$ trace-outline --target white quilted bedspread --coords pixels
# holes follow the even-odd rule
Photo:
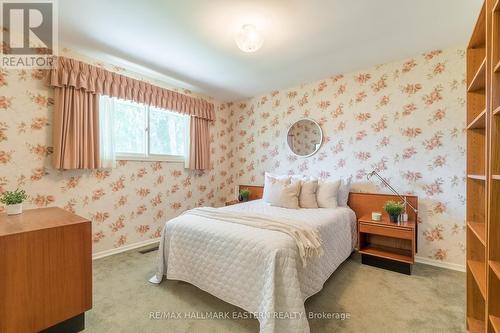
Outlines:
[[[255,212],[281,218],[301,221],[317,228],[323,243],[324,256],[309,259],[306,267],[303,267],[298,252],[297,246],[291,237],[284,233],[195,216],[183,215],[169,221],[163,230],[158,259],[157,283],[166,275],[168,279],[186,281],[223,300],[254,314],[260,322],[260,332],[310,332],[304,305],[305,300],[321,290],[325,282],[341,263],[349,257],[355,245],[356,225],[354,212],[349,208],[289,209],[270,206],[261,200],[257,200],[241,204],[220,208],[224,210],[248,212]]]

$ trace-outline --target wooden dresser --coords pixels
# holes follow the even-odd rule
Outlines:
[[[0,332],[5,333],[39,332],[49,328],[48,332],[75,332],[83,329],[84,312],[92,308],[91,222],[59,208],[29,209],[19,215],[11,216],[0,214]]]

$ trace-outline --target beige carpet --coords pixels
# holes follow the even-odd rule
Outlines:
[[[358,256],[353,254],[330,278],[325,284],[324,289],[306,302],[306,311],[319,312],[349,312],[350,320],[309,320],[312,333],[321,332],[465,332],[465,274],[420,264],[415,264],[412,277],[360,264]],[[150,284],[147,280],[155,271],[156,251],[142,255],[136,250],[94,261],[94,290],[93,309],[86,314],[86,332],[258,332],[258,322],[254,319],[207,320],[199,319],[150,319],[150,312],[185,312],[189,313],[224,312],[242,311],[189,284],[175,281],[166,281],[159,285]]]

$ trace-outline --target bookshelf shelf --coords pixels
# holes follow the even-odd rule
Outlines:
[[[490,315],[489,318],[491,324],[493,328],[495,333],[500,333],[500,317],[498,317]]]
[[[485,129],[486,123],[486,109],[485,109],[475,118],[471,121],[467,127],[467,129]]]
[[[493,12],[499,12],[500,10],[500,0],[496,0],[496,1],[493,8]]]
[[[468,87],[468,92],[474,92],[482,90],[484,90],[486,85],[486,58],[484,58],[484,59],[479,67],[479,68],[473,78]]]
[[[484,181],[486,181],[486,176],[484,175],[473,174],[469,174],[466,176],[470,179]]]
[[[470,332],[473,333],[485,332],[485,325],[484,321],[479,320],[471,317],[467,317],[467,322],[469,329]]]
[[[495,274],[498,280],[499,279],[500,281],[500,261],[489,261],[489,265],[492,270]]]
[[[469,222],[468,221],[468,226],[471,230],[473,233],[484,246],[486,245],[486,229],[485,223]]]
[[[470,269],[476,283],[484,299],[486,299],[486,270],[484,262],[477,261],[473,260],[468,260],[467,264],[468,264],[469,269]]]

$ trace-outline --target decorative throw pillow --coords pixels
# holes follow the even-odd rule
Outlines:
[[[321,181],[318,183],[317,198],[317,203],[320,208],[334,208],[338,207],[338,195],[340,184],[340,180],[335,181]]]
[[[301,208],[318,208],[317,198],[318,180],[301,180],[301,187],[299,197],[299,204]]]
[[[276,178],[266,173],[265,178],[263,200],[268,203],[274,206],[287,208],[298,209],[299,207],[299,201],[300,185],[301,185],[299,181],[291,181],[289,177],[287,178]]]
[[[352,182],[352,176],[350,176],[350,177],[346,179],[342,179],[341,182],[339,189],[338,200],[338,206],[343,207],[347,206],[347,204]]]

